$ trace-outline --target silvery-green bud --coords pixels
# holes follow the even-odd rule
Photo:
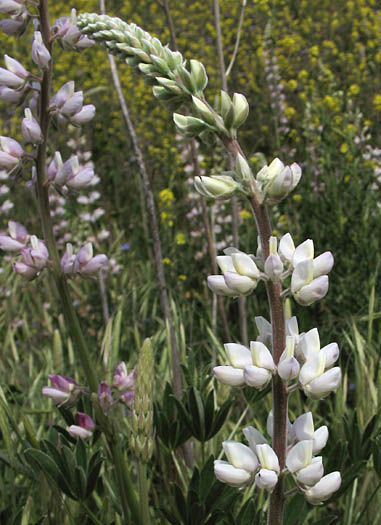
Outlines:
[[[192,102],[196,109],[199,113],[203,120],[212,126],[215,126],[216,122],[216,118],[215,116],[208,106],[202,101],[198,98],[194,96],[192,96]]]
[[[196,94],[196,90],[197,91],[195,82],[191,74],[186,70],[184,66],[180,66],[177,68],[177,72],[183,84],[185,89],[191,94]]]
[[[204,65],[200,62],[196,60],[192,59],[190,61],[191,75],[197,91],[202,92],[206,87],[208,83],[208,79]]]
[[[231,99],[228,93],[222,90],[221,89],[220,101],[220,105],[221,115],[224,121],[226,127],[229,128],[232,126],[234,118],[234,113],[233,104]]]
[[[181,133],[187,136],[197,136],[201,132],[208,128],[208,126],[203,120],[193,117],[189,117],[174,113],[173,118],[176,126]]]
[[[236,157],[235,162],[236,171],[239,177],[242,181],[249,181],[251,182],[253,178],[252,172],[247,162],[243,156],[239,153],[238,153]]]
[[[246,120],[249,113],[249,106],[246,98],[243,94],[235,93],[233,96],[233,108],[234,116],[233,120],[232,127],[236,129],[243,125]]]
[[[162,77],[157,77],[156,80],[160,85],[164,87],[169,91],[176,95],[182,95],[183,93],[182,89],[181,89],[175,81],[167,79],[168,78]]]
[[[194,187],[199,193],[205,197],[217,199],[226,199],[231,197],[235,193],[236,193],[240,186],[232,177],[224,175],[213,175],[209,177],[203,176],[196,177],[194,181]]]

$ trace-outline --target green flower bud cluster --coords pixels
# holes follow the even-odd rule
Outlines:
[[[217,111],[222,117],[224,125],[229,131],[229,135],[235,139],[238,128],[243,125],[247,118],[249,113],[249,105],[245,96],[235,92],[232,100],[229,94],[221,89],[221,93],[217,103]]]
[[[132,448],[137,458],[147,463],[152,456],[153,448],[153,388],[154,366],[153,353],[151,341],[148,337],[144,342],[140,352],[137,368],[137,376],[134,394],[134,404],[131,417],[132,432],[131,439]]]
[[[190,60],[190,72],[186,67],[186,62],[181,53],[170,49],[134,23],[128,24],[117,18],[91,13],[85,13],[78,16],[78,26],[81,31],[107,49],[107,51],[125,61],[142,75],[145,82],[153,87],[153,95],[163,102],[168,108],[173,110],[189,99],[192,95],[200,97],[208,82],[208,78],[203,64],[196,60]]]

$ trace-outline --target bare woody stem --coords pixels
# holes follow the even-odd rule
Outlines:
[[[279,376],[275,375],[272,381],[273,421],[273,448],[278,458],[281,472],[285,468],[287,440],[287,425],[288,395],[286,387]],[[285,317],[283,300],[281,296],[282,284],[268,281],[266,287],[271,317],[273,349],[273,358],[276,365],[285,347]],[[263,259],[266,260],[269,254],[269,240],[272,232],[268,209],[260,203],[257,197],[256,187],[254,189],[254,196],[249,200],[255,218],[262,248]],[[278,482],[270,497],[270,502],[267,525],[281,525],[283,521],[284,494],[283,478],[280,474]],[[244,156],[239,144],[234,140],[223,139],[224,144],[235,157],[239,153]]]

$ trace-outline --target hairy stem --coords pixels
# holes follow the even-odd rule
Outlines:
[[[275,375],[272,381],[273,415],[273,438],[272,442],[273,448],[278,458],[281,472],[285,468],[287,440],[287,423],[288,395],[286,387],[279,376]],[[285,347],[286,334],[285,329],[285,317],[283,300],[281,296],[282,284],[268,281],[266,285],[268,301],[270,309],[272,329],[273,355],[274,363],[278,364],[281,355]],[[254,182],[253,197],[249,200],[255,218],[262,248],[263,259],[266,260],[269,254],[269,241],[272,231],[268,209],[259,202],[257,190]],[[283,520],[284,494],[283,478],[281,474],[275,488],[271,495],[268,516],[268,525],[281,525]],[[239,154],[244,155],[237,141],[225,141],[226,147],[235,155]]]

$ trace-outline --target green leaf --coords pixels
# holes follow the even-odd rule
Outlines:
[[[306,517],[309,511],[307,503],[302,494],[296,494],[286,501],[284,519],[284,525],[304,525]]]

